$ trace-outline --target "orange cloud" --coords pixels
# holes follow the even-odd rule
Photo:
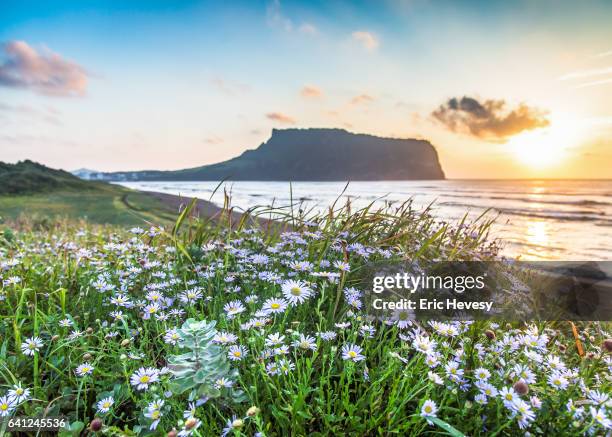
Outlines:
[[[296,120],[291,117],[285,114],[277,112],[266,113],[266,117],[271,120],[274,121],[284,124],[295,124]]]
[[[47,49],[40,53],[23,41],[10,41],[3,44],[2,48],[6,57],[0,65],[0,86],[23,88],[28,88],[40,94],[58,96],[83,96],[86,92],[88,75],[84,68],[73,62],[63,58],[58,54]]]
[[[367,94],[363,94],[356,96],[351,99],[351,104],[354,105],[365,104],[375,101],[374,97],[371,96]]]
[[[379,41],[377,37],[373,33],[366,31],[356,31],[351,34],[353,39],[361,44],[363,48],[369,51],[375,51],[379,46]]]
[[[509,137],[525,131],[548,126],[550,122],[541,111],[520,103],[516,108],[507,110],[505,100],[486,100],[481,102],[474,98],[465,96],[460,99],[456,98],[451,98],[432,113],[432,117],[452,131],[468,134],[482,139],[496,141],[505,141]]]
[[[319,98],[323,96],[323,93],[321,89],[315,86],[314,86],[307,85],[302,88],[301,93],[302,97],[309,98]]]

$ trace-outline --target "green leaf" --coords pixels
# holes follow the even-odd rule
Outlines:
[[[436,417],[427,417],[427,419],[435,424],[439,427],[443,429],[450,435],[454,437],[465,437],[465,435],[461,432],[443,420]]]

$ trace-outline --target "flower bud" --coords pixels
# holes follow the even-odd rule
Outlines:
[[[485,333],[485,335],[488,339],[493,340],[496,338],[496,335],[494,331],[490,330],[486,330]]]
[[[518,394],[521,395],[525,395],[529,392],[529,388],[527,383],[522,380],[518,380],[513,386],[514,391]]]
[[[603,349],[604,350],[609,353],[612,353],[612,339],[605,339],[602,345]]]
[[[93,432],[97,432],[101,430],[103,426],[103,423],[101,419],[97,418],[95,418],[90,424],[90,430]]]
[[[238,429],[242,428],[244,424],[243,420],[239,419],[237,419],[232,422],[232,428],[237,429]]]
[[[259,407],[253,406],[249,408],[246,413],[247,415],[247,416],[251,417],[257,415],[260,411]]]

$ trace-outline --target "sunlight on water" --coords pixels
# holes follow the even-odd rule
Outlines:
[[[529,243],[535,246],[547,246],[549,242],[549,226],[547,222],[541,221],[533,221],[528,224],[526,232],[526,238]]]

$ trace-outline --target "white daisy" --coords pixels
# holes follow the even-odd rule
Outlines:
[[[301,281],[287,280],[281,285],[282,292],[284,296],[290,304],[295,305],[302,303],[307,299],[313,295],[313,290],[305,283]]]
[[[21,345],[21,349],[24,354],[30,356],[34,356],[35,353],[39,351],[43,344],[42,340],[38,337],[30,337],[25,340]]]
[[[360,346],[353,344],[347,344],[342,347],[342,358],[345,360],[349,360],[357,362],[365,359],[365,356],[361,354],[362,350]]]
[[[228,358],[233,361],[239,361],[243,359],[248,355],[248,351],[244,346],[240,345],[232,345],[228,350]]]
[[[0,417],[2,417],[10,415],[16,406],[16,402],[15,399],[9,396],[2,396],[4,397],[0,397]]]
[[[159,371],[154,368],[146,368],[142,367],[132,374],[130,380],[131,384],[136,387],[137,390],[147,390],[151,384],[156,383],[159,379]]]
[[[114,403],[114,398],[112,397],[106,397],[98,402],[97,405],[97,410],[98,412],[103,414],[108,412],[111,408]]]
[[[421,417],[425,417],[429,424],[433,423],[427,419],[431,417],[436,417],[437,412],[438,408],[435,402],[431,400],[427,399],[423,404],[421,408],[421,414],[420,412]]]
[[[274,298],[270,298],[264,302],[263,306],[263,310],[267,313],[282,313],[287,307],[287,302],[283,299]]]
[[[94,369],[94,367],[91,363],[87,362],[85,362],[77,367],[75,371],[76,375],[79,376],[84,376],[88,375],[92,373]]]

